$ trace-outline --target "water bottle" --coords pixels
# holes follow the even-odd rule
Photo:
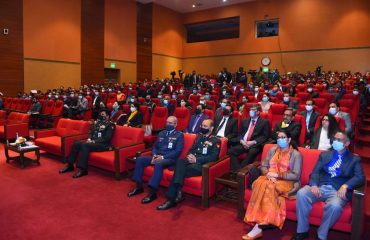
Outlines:
[[[19,136],[17,131],[16,134],[16,140],[18,140]]]

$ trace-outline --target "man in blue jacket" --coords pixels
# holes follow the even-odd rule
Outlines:
[[[321,224],[317,233],[317,238],[323,240],[327,239],[328,231],[336,222],[340,216],[345,205],[351,198],[353,189],[364,184],[365,178],[363,170],[360,163],[360,158],[352,154],[348,149],[350,142],[349,138],[345,132],[340,131],[335,134],[333,144],[332,144],[334,151],[322,152],[310,176],[309,184],[298,191],[296,204],[298,225],[296,234],[291,240],[300,240],[308,238],[309,222],[309,217],[313,204],[318,201],[325,202],[325,206]]]
[[[128,198],[138,194],[143,193],[142,175],[143,175],[144,168],[150,165],[154,165],[154,171],[153,175],[149,181],[148,185],[150,189],[149,193],[146,197],[142,199],[142,203],[146,204],[151,202],[157,198],[157,190],[161,181],[163,173],[163,169],[172,166],[174,166],[176,161],[181,153],[184,146],[184,136],[182,132],[175,130],[178,121],[176,117],[172,116],[167,118],[166,125],[166,129],[160,132],[156,141],[152,149],[152,156],[144,156],[137,158],[134,173],[133,179],[136,183],[136,187],[128,193]]]

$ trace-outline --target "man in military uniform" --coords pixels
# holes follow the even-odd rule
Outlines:
[[[63,169],[59,171],[60,174],[75,170],[73,165],[76,160],[79,153],[81,153],[78,162],[77,167],[81,170],[72,176],[74,178],[78,178],[84,176],[88,174],[88,169],[87,171],[89,152],[98,152],[107,150],[108,148],[115,129],[115,124],[109,120],[109,109],[102,109],[99,114],[99,119],[92,125],[91,129],[90,138],[87,139],[87,141],[78,141],[73,144],[70,154],[67,160],[68,164]]]
[[[207,119],[202,122],[201,133],[197,137],[194,143],[189,151],[185,159],[179,159],[176,163],[175,171],[169,187],[166,193],[167,201],[157,207],[158,210],[166,210],[175,206],[184,199],[181,191],[185,178],[195,176],[200,176],[202,173],[202,165],[217,160],[220,151],[220,147],[221,141],[215,136],[211,135],[214,127],[213,120]]]
[[[133,179],[136,183],[136,187],[128,193],[128,198],[143,192],[142,176],[143,174],[144,168],[150,165],[154,165],[154,171],[153,175],[149,181],[148,185],[150,189],[149,194],[140,201],[144,204],[151,202],[157,198],[157,190],[161,181],[163,173],[163,169],[172,166],[174,166],[184,146],[184,136],[182,132],[175,130],[178,121],[175,116],[171,116],[167,118],[166,125],[166,130],[161,131],[158,136],[157,140],[154,145],[152,149],[152,156],[144,156],[137,158],[134,173]]]

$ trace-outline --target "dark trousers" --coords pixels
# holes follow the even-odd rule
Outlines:
[[[89,153],[92,152],[99,152],[107,150],[107,146],[103,144],[97,143],[90,143],[78,141],[73,144],[71,150],[70,154],[67,160],[68,163],[72,165],[75,162],[78,155],[80,152],[80,156],[77,167],[83,170],[87,170],[88,166],[88,161]]]
[[[262,152],[262,148],[260,147],[252,147],[248,149],[245,148],[240,144],[237,145],[229,149],[228,154],[230,157],[230,168],[231,172],[235,172],[253,162],[258,155],[258,154]],[[242,153],[247,153],[247,157],[240,163],[238,158]]]
[[[200,164],[194,163],[190,163],[185,159],[179,159],[176,163],[176,165],[173,178],[172,177],[170,185],[166,193],[166,196],[168,200],[174,202],[176,198],[178,192],[182,187],[184,183],[184,179],[189,177],[196,176],[201,176],[202,174],[202,167]]]
[[[174,159],[164,159],[154,164],[154,172],[148,183],[149,187],[155,192],[158,188],[163,175],[163,169],[176,164]],[[144,170],[144,168],[150,165],[151,165],[152,156],[145,156],[137,158],[134,172],[133,179],[136,183],[141,184]]]

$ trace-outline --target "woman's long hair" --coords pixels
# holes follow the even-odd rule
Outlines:
[[[330,114],[324,114],[322,118],[320,123],[320,127],[322,127],[322,120],[324,117],[328,117],[329,121],[328,132],[328,138],[331,139],[335,134],[338,130],[340,130],[339,126],[334,116]]]

